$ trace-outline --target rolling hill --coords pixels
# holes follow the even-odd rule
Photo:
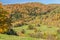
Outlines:
[[[7,5],[3,5],[2,3],[0,3],[0,12],[1,14],[0,15],[5,15],[6,17],[9,17],[5,19],[5,17],[2,16],[0,16],[1,19],[0,20],[3,20],[3,22],[2,21],[0,21],[1,22],[0,25],[1,27],[0,28],[2,28],[2,29],[6,27],[8,27],[6,29],[10,28],[9,29],[13,29],[13,31],[12,30],[9,30],[8,34],[10,33],[12,33],[10,34],[11,37],[10,37],[12,39],[11,37],[15,37],[15,36],[11,36],[11,34],[13,34],[13,32],[16,32],[17,33],[17,36],[20,36],[21,37],[22,36],[23,37],[28,37],[27,39],[25,38],[26,40],[28,40],[28,38],[32,40],[36,38],[42,38],[42,39],[46,39],[46,40],[60,40],[60,4],[42,4],[42,3],[32,2],[32,3],[24,3],[24,4],[7,4]],[[5,35],[5,34],[2,35],[2,34],[1,34],[2,36],[0,36],[1,38],[4,35],[9,37],[9,35]],[[11,24],[9,26],[6,26],[6,25],[4,26],[4,24],[7,24],[8,25],[8,24]],[[4,13],[9,13],[6,15]],[[21,40],[24,40],[24,39],[21,39]],[[9,18],[9,20],[7,20]],[[5,37],[3,37],[5,39]],[[32,37],[32,39],[30,37]],[[38,39],[36,39],[36,40],[38,40]],[[19,38],[19,37],[16,37]],[[6,23],[6,22],[8,22]],[[5,20],[4,19],[5,19]],[[6,21],[7,20],[7,21]],[[4,23],[3,22],[4,22]],[[1,26],[2,25],[2,26]],[[1,30],[1,29],[0,29]],[[3,31],[2,32],[3,32]],[[1,33],[1,32],[0,32]],[[15,39],[15,38],[14,38]],[[40,39],[39,40],[40,40]]]
[[[34,3],[30,3],[20,4],[13,4],[3,5],[3,8],[11,14],[9,15],[14,18],[12,18],[13,23],[11,24],[15,23],[15,25],[17,24],[25,24],[29,23],[27,24],[32,23],[34,24],[36,21],[39,21],[40,23],[48,25],[56,26],[60,26],[59,23],[60,25],[60,20],[59,22],[60,18],[59,20],[60,15],[59,17],[60,13],[59,10],[60,12],[60,5],[58,4],[48,4],[48,5],[40,3],[34,2],[36,3],[32,2]],[[12,15],[13,15],[14,16],[12,16]],[[37,17],[37,20],[36,19]],[[13,20],[14,19],[16,20]],[[35,21],[35,22],[34,23],[34,21]],[[40,22],[40,21],[41,21],[42,22]],[[21,22],[22,23],[20,23],[20,22]],[[37,23],[38,25],[38,22]]]

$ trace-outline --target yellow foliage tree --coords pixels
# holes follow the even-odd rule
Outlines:
[[[8,17],[7,16],[9,13],[2,8],[2,4],[0,2],[0,33],[4,33],[8,31],[10,27],[11,23],[10,25],[10,21]]]

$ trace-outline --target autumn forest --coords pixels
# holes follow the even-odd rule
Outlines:
[[[45,4],[36,2],[32,2],[30,3],[16,4],[11,4],[3,5],[3,3],[0,3],[0,35],[5,35],[6,36],[7,34],[7,38],[9,36],[13,37],[14,35],[17,39],[13,38],[15,39],[11,38],[11,40],[17,40],[19,38],[19,40],[60,40],[60,35],[59,37],[60,33],[60,4]],[[3,36],[4,40],[8,40],[8,39],[4,37]],[[24,38],[24,39],[21,38],[25,37]],[[27,38],[28,37],[30,38]]]

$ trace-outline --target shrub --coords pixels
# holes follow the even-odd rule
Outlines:
[[[60,34],[60,29],[59,30],[58,28],[57,33]]]
[[[33,30],[31,29],[35,29],[35,27],[31,25],[30,26],[29,24],[28,29]]]
[[[20,36],[25,36],[25,30],[23,28],[21,31],[17,32],[17,35]]]
[[[42,25],[38,24],[36,25],[39,27]]]
[[[55,36],[51,34],[47,35],[46,39],[49,40],[57,40],[56,36]]]
[[[7,32],[6,33],[6,34],[11,35],[17,35],[17,33],[12,29],[11,29]]]
[[[36,32],[38,33],[33,33],[29,34],[30,37],[39,38],[43,38],[43,34],[40,32]]]
[[[21,32],[23,35],[25,32],[25,30],[23,28]]]

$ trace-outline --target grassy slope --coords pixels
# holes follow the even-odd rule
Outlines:
[[[41,27],[36,27],[39,32],[39,30],[43,32],[41,33],[46,33],[46,34],[50,33],[51,34],[59,36],[58,35],[57,30],[60,28],[56,27],[51,26],[51,29],[50,27],[49,29],[50,26],[44,25],[39,26]],[[34,30],[30,30],[26,29],[28,28],[28,25],[25,25],[25,26],[14,28],[15,31],[19,32],[23,29],[25,29],[25,36],[30,36],[27,34],[31,33],[35,33]]]
[[[36,27],[38,31],[39,30],[43,32],[44,32],[48,31],[52,33],[56,32],[59,28],[57,27],[53,27],[52,25],[50,29],[49,27],[51,26],[44,25],[39,26],[41,27]],[[25,32],[31,31],[32,32],[34,30],[30,31],[32,30],[27,30],[28,29],[28,25],[25,25],[21,27],[14,28],[15,31],[20,31],[20,30],[24,29],[27,31]]]
[[[25,29],[26,33],[24,34],[27,36],[22,37],[24,36],[16,36],[3,34],[0,34],[0,40],[44,40],[40,38],[39,39],[37,38],[33,38],[28,36],[29,33],[33,33],[35,31],[33,30],[27,30],[28,26],[29,25],[25,25],[21,27],[17,27],[13,29],[18,32],[19,32],[23,29]],[[40,27],[36,27],[36,28],[44,33],[45,31],[45,33],[49,33],[49,31],[52,35],[53,34],[57,33],[57,30],[60,28],[56,27],[52,27],[51,25],[51,28],[50,28],[45,25],[41,25]],[[59,37],[60,39],[60,36]]]
[[[38,39],[29,37],[25,37],[15,36],[12,35],[0,34],[0,40],[40,40]]]

